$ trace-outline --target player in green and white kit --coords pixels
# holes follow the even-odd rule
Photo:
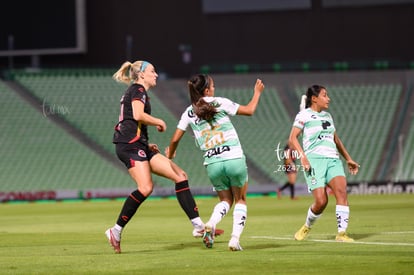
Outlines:
[[[253,115],[258,104],[260,96],[264,88],[262,81],[258,79],[255,84],[253,97],[247,105],[240,105],[222,97],[214,97],[214,81],[210,76],[201,74],[192,77],[188,84],[191,101],[192,105],[188,107],[182,115],[166,153],[168,158],[173,158],[180,140],[189,126],[192,128],[198,146],[203,153],[205,166],[210,180],[219,197],[220,201],[215,207],[209,221],[205,225],[203,241],[207,248],[212,248],[214,241],[214,233],[215,227],[228,212],[235,201],[233,213],[233,230],[228,246],[230,250],[235,251],[242,250],[239,240],[244,228],[247,216],[246,194],[248,177],[245,157],[236,131],[229,117],[236,115]]]
[[[329,113],[324,110],[328,109],[330,100],[325,87],[318,85],[314,85],[308,88],[306,95],[302,97],[302,104],[305,108],[298,113],[296,117],[290,134],[289,141],[293,148],[299,152],[307,184],[314,197],[314,203],[310,206],[305,223],[295,234],[295,240],[303,240],[308,234],[313,224],[321,215],[328,203],[327,186],[331,187],[336,199],[336,213],[338,233],[335,241],[350,242],[354,240],[346,235],[346,231],[348,226],[349,214],[349,207],[347,197],[347,183],[342,163],[339,156],[340,153],[346,160],[350,172],[353,176],[358,172],[359,164],[353,161],[337,134],[332,117]],[[303,149],[299,142],[298,138],[302,133]]]

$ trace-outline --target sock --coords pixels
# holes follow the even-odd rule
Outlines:
[[[337,205],[336,206],[336,215],[338,232],[345,232],[348,226],[349,217],[350,209],[349,211],[349,206]]]
[[[175,184],[176,197],[180,205],[190,220],[199,217],[198,209],[189,187],[188,182],[187,180],[183,181]]]
[[[311,228],[314,223],[315,223],[317,219],[319,219],[322,214],[317,215],[312,212],[311,207],[309,207],[307,216],[305,224],[307,227]]]
[[[123,228],[124,227],[122,227],[117,224],[115,224],[113,228],[115,230],[119,232],[120,234],[122,232]]]
[[[122,209],[118,218],[117,225],[123,228],[135,214],[139,206],[144,202],[146,198],[142,193],[137,190],[135,190],[135,191],[131,193],[127,199],[125,201]]]
[[[114,235],[116,240],[120,241],[121,240],[121,236],[123,228],[124,227],[122,227],[117,224],[115,224],[112,228],[112,232]]]
[[[234,239],[235,238],[239,239],[244,229],[247,217],[247,205],[243,204],[237,203],[234,208],[233,213],[233,230],[231,235]]]
[[[289,182],[286,182],[280,189],[279,187],[279,191],[283,191],[284,189],[290,185]]]
[[[215,207],[208,223],[215,227],[222,219],[228,212],[230,208],[229,204],[225,201],[220,201],[222,202],[217,203]]]
[[[290,191],[292,200],[295,196],[295,189],[293,184],[289,184],[290,186]]]
[[[202,221],[200,217],[196,217],[196,218],[191,219],[191,222],[194,228],[199,230],[203,230],[204,228],[204,223]]]

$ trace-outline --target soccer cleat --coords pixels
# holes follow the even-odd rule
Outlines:
[[[305,225],[303,225],[295,234],[294,236],[295,240],[301,241],[305,239],[307,236],[310,230],[310,228]]]
[[[239,243],[239,240],[235,238],[232,238],[229,242],[228,246],[231,251],[241,251],[243,250]]]
[[[204,229],[199,229],[195,228],[194,230],[193,228],[193,237],[198,238],[199,238],[203,237],[204,233]],[[220,229],[215,229],[214,234],[215,237],[218,236],[222,235],[224,232],[224,230]]]
[[[208,248],[212,248],[214,243],[214,232],[215,232],[214,228],[210,225],[206,225],[205,228],[203,236],[203,241],[204,245]]]
[[[117,252],[117,254],[121,253],[120,242],[120,240],[117,240],[113,232],[113,230],[112,228],[108,228],[110,229],[106,230],[105,234],[109,242],[109,243],[113,248],[116,254]]]
[[[339,232],[336,236],[335,240],[338,242],[354,242],[354,239],[353,239],[346,235],[346,232]]]

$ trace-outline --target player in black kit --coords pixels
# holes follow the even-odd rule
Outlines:
[[[137,61],[133,63],[126,61],[112,77],[117,81],[130,85],[121,99],[121,109],[119,117],[119,121],[115,127],[113,142],[116,147],[116,153],[118,157],[126,166],[130,175],[137,185],[137,190],[133,191],[125,201],[115,225],[107,230],[105,234],[116,253],[121,253],[120,243],[122,230],[134,215],[138,208],[153,191],[152,173],[168,178],[175,182],[175,188],[178,201],[194,227],[193,232],[193,237],[203,237],[204,224],[199,216],[196,204],[189,187],[186,173],[171,160],[159,153],[158,145],[149,143],[147,130],[147,126],[155,126],[160,133],[166,130],[166,125],[164,121],[151,115],[151,107],[147,91],[155,86],[158,75],[153,65],[145,61]]]

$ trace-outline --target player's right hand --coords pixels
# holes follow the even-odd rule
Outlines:
[[[165,122],[162,120],[160,120],[160,122],[156,127],[159,132],[163,132],[166,131],[167,127]]]
[[[260,92],[260,93],[264,90],[265,86],[263,82],[261,81],[263,80],[257,79],[255,84],[254,91],[256,92]]]

